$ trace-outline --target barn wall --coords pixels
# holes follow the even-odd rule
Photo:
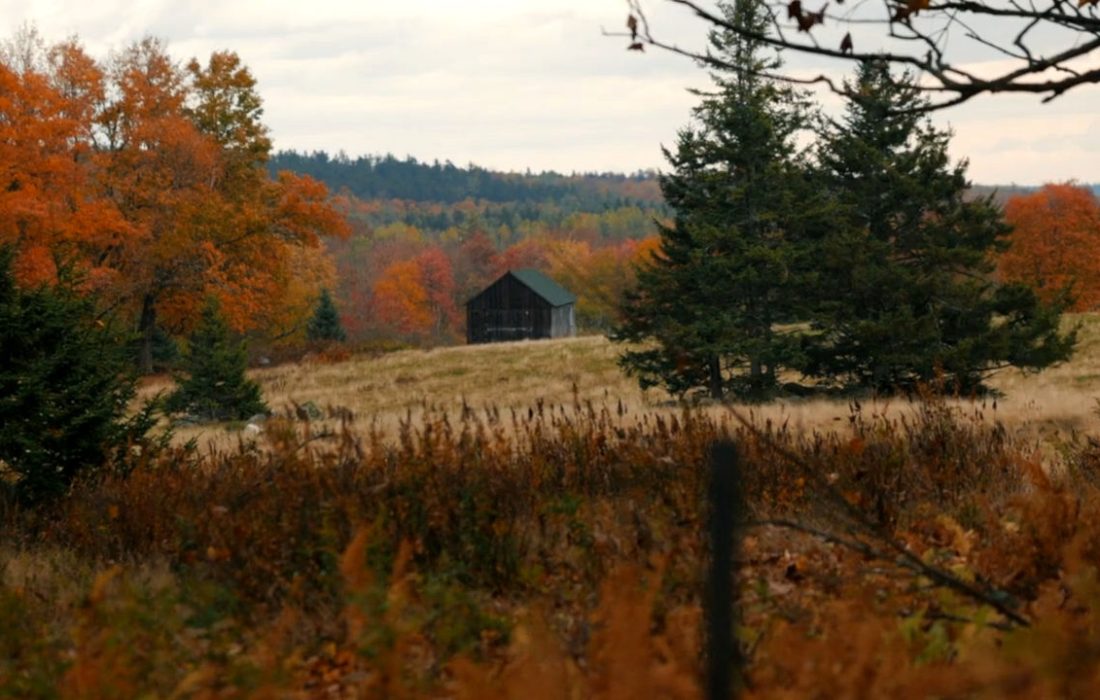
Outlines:
[[[553,322],[553,311],[548,302],[510,275],[506,275],[467,303],[467,342],[478,343],[531,338],[552,338]]]
[[[565,337],[571,337],[575,335],[574,304],[568,304],[551,309],[551,332],[550,337],[556,338]]]

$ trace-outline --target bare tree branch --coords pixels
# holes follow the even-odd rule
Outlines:
[[[781,519],[770,519],[763,523],[801,530],[883,561],[891,561],[896,565],[927,578],[935,585],[950,589],[993,608],[1013,624],[1023,627],[1029,626],[1029,621],[1017,612],[1010,596],[1002,591],[986,589],[962,579],[951,572],[926,562],[868,518],[866,514],[847,501],[823,475],[823,471],[808,463],[800,456],[783,446],[759,429],[754,422],[732,406],[727,406],[727,410],[758,443],[777,457],[784,460],[797,469],[802,477],[816,486],[820,495],[826,497],[836,509],[837,514],[844,516],[848,521],[846,528],[848,537],[839,536],[798,522]],[[872,545],[868,540],[877,541],[879,546]]]
[[[1100,0],[1053,0],[1048,4],[1017,0],[864,0],[842,11],[828,12],[828,2],[817,12],[804,8],[801,0],[757,0],[766,7],[773,30],[762,34],[730,23],[719,8],[710,9],[698,0],[662,0],[688,11],[712,29],[727,31],[781,51],[824,59],[842,66],[870,60],[882,60],[917,75],[917,87],[930,97],[922,111],[934,111],[962,103],[980,95],[1000,93],[1035,94],[1046,103],[1079,86],[1100,82]],[[710,67],[721,69],[730,67],[709,51],[688,49],[659,37],[640,0],[626,0],[633,25],[630,32],[603,32],[610,36],[628,36],[635,51],[648,46],[690,58]],[[853,87],[823,72],[809,78],[772,70],[767,77],[800,84],[821,84],[839,95],[858,99]],[[975,50],[982,50],[1006,65],[990,77],[983,77],[969,67]],[[834,48],[818,38],[826,25],[844,33]],[[843,6],[843,0],[833,0],[836,5]]]
[[[940,568],[932,566],[915,557],[893,557],[887,552],[869,545],[861,540],[845,538],[834,533],[793,520],[779,518],[748,521],[742,524],[746,527],[763,527],[768,526],[782,528],[810,535],[822,541],[840,546],[862,555],[869,559],[890,562],[909,572],[929,579],[934,586],[949,588],[982,604],[996,608],[1009,619],[1009,623],[993,622],[989,626],[1006,631],[1018,626],[1029,626],[1028,622],[1013,611],[1004,609],[1002,600],[996,596],[969,583]],[[970,621],[961,618],[955,621]]]

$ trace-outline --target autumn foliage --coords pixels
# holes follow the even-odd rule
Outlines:
[[[345,325],[351,337],[361,340],[379,336],[396,337],[408,342],[436,344],[454,342],[464,336],[465,303],[509,269],[539,268],[578,296],[577,319],[582,330],[606,330],[617,317],[620,295],[633,284],[636,266],[645,264],[657,247],[657,237],[632,228],[633,236],[613,240],[598,234],[597,217],[571,216],[560,229],[546,228],[532,231],[509,245],[510,235],[494,236],[476,224],[464,231],[433,232],[405,223],[375,225],[378,204],[347,197],[344,201],[354,233],[348,241],[334,244]]]
[[[205,66],[194,60],[181,68],[155,39],[144,39],[100,62],[90,57],[74,39],[47,47],[32,29],[13,38],[0,60],[0,242],[16,249],[15,269],[23,283],[51,282],[59,262],[76,267],[105,307],[125,314],[144,337],[142,366],[151,367],[150,344],[158,328],[179,335],[191,329],[205,296],[216,295],[235,330],[284,335],[305,317],[319,287],[333,282],[331,264],[314,260],[306,250],[321,250],[321,237],[345,234],[345,219],[329,205],[327,188],[310,178],[286,173],[272,181],[264,169],[270,146],[254,79],[233,52],[216,52]]]
[[[990,407],[915,402],[902,418],[866,414],[855,406],[848,429],[802,436],[782,427],[696,413],[635,414],[621,405],[578,402],[514,409],[471,407],[449,414],[425,405],[393,435],[342,431],[340,407],[327,407],[317,425],[296,421],[292,410],[270,423],[258,444],[204,454],[184,448],[140,461],[130,475],[82,482],[51,512],[7,512],[1,524],[6,560],[0,587],[0,685],[18,697],[156,695],[168,696],[459,697],[571,696],[618,698],[658,689],[664,697],[701,697],[702,574],[708,554],[705,526],[706,455],[713,440],[727,436],[738,443],[749,513],[739,536],[737,639],[746,657],[745,697],[1086,697],[1100,667],[1099,493],[1096,446],[1084,441],[1067,443],[1056,462],[1039,458],[1033,444],[1007,434]]]
[[[1045,301],[1052,301],[1068,293],[1073,299],[1072,309],[1078,311],[1095,310],[1100,303],[1100,204],[1093,192],[1087,188],[1066,183],[1046,185],[1034,193],[1013,196],[1005,205],[1005,218],[1013,228],[1010,248],[999,257],[999,273],[1008,281],[1021,282],[1033,288]]]

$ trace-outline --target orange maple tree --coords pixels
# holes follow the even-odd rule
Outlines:
[[[417,257],[416,262],[420,268],[422,283],[426,292],[432,319],[431,334],[436,340],[455,335],[460,324],[459,313],[455,301],[455,284],[451,261],[439,246],[432,246]]]
[[[428,304],[428,294],[422,282],[421,270],[415,259],[396,261],[385,268],[373,288],[373,308],[376,319],[379,323],[390,326],[399,333],[406,335],[418,335],[423,333],[432,325],[432,318]]]
[[[326,187],[310,178],[283,173],[273,182],[265,169],[271,147],[254,78],[234,52],[215,52],[205,66],[194,59],[182,69],[155,38],[138,41],[99,65],[73,39],[47,49],[33,31],[18,37],[19,50],[0,55],[0,243],[15,247],[20,278],[26,283],[51,281],[59,261],[80,267],[107,307],[132,317],[142,339],[141,369],[152,369],[151,348],[158,327],[177,334],[189,330],[206,296],[215,295],[235,330],[286,336],[309,315],[308,304],[286,305],[287,297],[307,298],[306,287],[331,283],[332,265],[299,253],[303,248],[322,249],[322,236],[347,234],[345,219],[330,203]],[[302,318],[289,317],[287,308],[301,309]]]
[[[659,236],[650,236],[643,239],[628,239],[616,244],[593,248],[588,242],[568,240],[553,242],[549,256],[548,272],[553,278],[578,295],[577,308],[578,322],[586,327],[606,329],[617,320],[622,299],[626,291],[634,286],[636,266],[645,264],[660,245]]]
[[[373,288],[373,307],[377,322],[413,339],[438,341],[451,340],[456,335],[460,321],[458,310],[454,300],[455,284],[450,260],[439,247],[433,246],[411,259],[396,261],[385,268]]]
[[[500,256],[496,248],[484,232],[478,230],[460,242],[453,254],[453,268],[456,287],[457,301],[462,304],[478,293],[496,276],[500,274]]]
[[[34,62],[9,66],[0,60],[0,244],[13,246],[17,254],[16,269],[19,279],[26,283],[42,283],[54,279],[57,261],[73,262],[81,250],[101,249],[131,233],[111,201],[91,191],[89,170],[86,166],[90,156],[87,101],[101,94],[101,73],[76,45],[69,43],[54,47],[46,58],[53,74],[37,70]],[[94,265],[101,260],[89,258]]]
[[[1013,227],[1010,247],[1000,257],[998,262],[999,272],[1006,281],[1021,282],[1033,288],[1046,301],[1050,301],[1069,291],[1074,299],[1072,310],[1081,311],[1095,309],[1100,301],[1100,203],[1090,189],[1066,183],[1046,185],[1036,192],[1011,198],[1005,205],[1005,218]]]

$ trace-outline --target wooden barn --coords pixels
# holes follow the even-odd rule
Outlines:
[[[471,344],[513,340],[569,337],[575,334],[575,296],[547,276],[534,269],[509,270],[484,290],[467,302],[467,342]]]

